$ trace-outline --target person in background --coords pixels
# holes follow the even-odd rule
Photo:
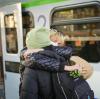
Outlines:
[[[57,47],[51,46],[51,42],[48,35],[49,31],[44,28],[36,30],[33,30],[34,34],[32,33],[34,35],[28,35],[28,38],[26,38],[26,44],[28,48],[32,50],[33,48],[38,50],[39,51],[34,50],[34,53],[33,53],[27,57],[26,56],[26,61],[24,63],[25,69],[23,73],[22,74],[22,83],[20,87],[21,88],[20,99],[38,99],[36,98],[43,99],[41,98],[46,99],[60,99],[67,98],[68,97],[70,99],[75,99],[75,97],[72,98],[72,91],[70,91],[70,88],[68,88],[69,83],[72,86],[69,87],[72,87],[73,85],[73,83],[71,84],[70,83],[72,82],[68,82],[73,80],[73,79],[69,77],[69,76],[65,71],[65,70],[69,71],[73,71],[77,69],[79,69],[79,65],[75,65],[68,67],[69,63],[68,65],[69,62],[66,62],[69,58],[70,57],[72,52],[72,48],[70,47]],[[67,77],[67,80],[65,80],[67,87],[67,89],[65,85],[65,91],[63,90],[62,89],[62,84],[61,86],[59,82],[60,78],[60,77],[64,77],[66,79]],[[58,98],[57,94],[54,94],[57,90],[54,90],[54,93],[53,92],[52,88],[54,89],[58,88],[59,90],[58,91],[57,93],[59,94],[60,92],[60,97]],[[60,75],[57,73],[50,73],[53,71],[59,72],[63,72],[64,73],[60,73]],[[39,72],[35,73],[36,75],[30,71],[27,70],[31,70],[35,72],[37,71]],[[45,42],[41,35],[39,34],[42,34],[44,38],[45,36]],[[33,79],[31,77],[35,78],[33,82]],[[40,70],[37,70],[37,66],[38,68]],[[41,41],[42,42],[44,43],[42,45]],[[50,70],[49,71],[48,73],[46,71]],[[43,71],[44,70],[42,69],[47,70],[45,71]],[[35,89],[33,86],[35,85]],[[67,97],[66,97],[66,93],[67,95]],[[39,31],[41,30],[42,32]],[[35,80],[35,84],[34,83]],[[45,80],[45,84],[44,82]],[[43,85],[44,87],[42,87]],[[42,89],[44,88],[44,90]],[[26,89],[26,93],[25,91]],[[35,91],[35,95],[34,93]],[[39,41],[40,40],[40,43]],[[44,57],[45,56],[47,57]],[[39,75],[40,74],[42,75]],[[63,75],[65,76],[62,76]],[[34,76],[36,77],[33,77]],[[31,87],[28,87],[29,86]],[[57,88],[54,88],[55,87]],[[49,90],[46,90],[47,89]],[[42,38],[42,40],[41,39]]]
[[[99,41],[87,41],[83,47],[82,48],[79,54],[79,56],[88,61],[89,62],[95,62],[95,63],[100,61],[100,45]],[[92,49],[92,50],[91,51],[91,49]]]

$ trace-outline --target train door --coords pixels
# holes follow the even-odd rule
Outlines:
[[[90,62],[94,69],[94,72],[92,76],[88,81],[94,91],[95,95],[95,97],[100,98],[100,88],[98,87],[100,82],[98,74],[99,76],[100,74],[100,4],[97,2],[92,2],[88,3],[83,3],[80,5],[78,4],[65,6],[63,7],[57,7],[54,9],[53,10],[51,16],[51,28],[57,29],[60,32],[65,36],[66,40],[66,45],[70,44],[74,45],[76,50],[74,54],[79,56],[83,58],[89,62]]]
[[[5,80],[4,78],[5,84],[5,95],[6,99],[19,99],[19,74],[20,58],[19,60],[20,51],[23,47],[23,43],[22,30],[22,22],[21,9],[21,5],[19,2],[18,4],[10,5],[7,6],[0,9],[1,15],[1,26],[2,46],[3,60],[4,74]]]
[[[2,49],[2,44],[1,31],[1,16],[0,18],[0,98],[3,97],[1,98],[5,99],[5,98],[4,94],[5,96],[4,91],[5,90],[4,83],[4,75],[3,62],[3,58],[2,54],[3,56]],[[0,15],[1,15],[1,14],[0,13]]]

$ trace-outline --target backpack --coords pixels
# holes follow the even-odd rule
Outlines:
[[[74,99],[94,99],[94,94],[93,89],[92,91],[88,83],[86,82],[88,81],[84,81],[86,80],[79,78],[81,79],[77,78],[74,80],[75,85],[74,86],[73,96],[74,94],[73,98],[74,96]]]

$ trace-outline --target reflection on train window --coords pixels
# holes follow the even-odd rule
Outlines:
[[[6,71],[8,72],[19,73],[19,69],[20,63],[16,62],[6,61],[5,63]]]
[[[8,53],[17,53],[18,51],[17,37],[16,29],[6,29],[6,49]]]
[[[5,27],[8,28],[15,28],[15,21],[14,14],[10,14],[8,15],[7,15],[3,18],[5,18]]]
[[[23,37],[24,35],[23,39],[24,41],[23,42],[25,47],[25,41],[27,32],[29,32],[33,27],[34,29],[34,18],[32,13],[28,11],[26,12],[22,12],[22,16],[23,30]]]
[[[17,40],[17,36],[16,23],[15,25],[16,21],[15,23],[16,18],[15,20],[14,14],[8,14],[10,15],[5,15],[4,20],[5,18],[5,25],[6,39],[6,49],[8,53],[17,53],[18,51],[18,45]]]
[[[23,27],[24,28],[33,28],[34,26],[34,21],[33,16],[31,12],[23,12],[22,15]]]
[[[76,49],[74,53],[76,55],[78,55],[83,58],[90,62],[100,62],[100,27],[99,29],[100,23],[89,23],[91,24],[87,23],[89,24],[84,24],[72,25],[68,25],[54,26],[52,27],[62,33],[65,37],[66,45],[70,44],[76,47],[74,48]]]
[[[71,9],[66,8],[62,10],[59,10],[58,12],[58,10],[53,13],[53,19],[52,20],[53,22],[61,20],[59,21],[67,19],[66,20],[72,19],[85,18],[92,17],[96,17],[100,16],[100,9],[98,5],[92,5],[90,6],[81,7],[73,8],[69,8]]]
[[[96,39],[96,37],[100,37],[100,23],[86,23],[84,24],[80,24],[66,25],[53,26],[53,28],[57,29],[58,31],[63,33],[63,35],[71,37],[89,37],[88,39],[90,39],[90,37],[95,37]]]
[[[96,5],[87,5],[85,6],[80,6],[76,8],[62,8],[64,9],[57,8],[54,10],[53,8],[53,12],[51,16],[51,28],[55,29],[62,33],[65,37],[65,41],[66,45],[70,44],[76,47],[74,48],[76,49],[74,53],[76,55],[78,55],[90,62],[100,62],[100,6]],[[98,20],[94,20],[95,17]],[[73,19],[75,19],[74,21],[73,23]],[[86,19],[87,17],[87,21]]]

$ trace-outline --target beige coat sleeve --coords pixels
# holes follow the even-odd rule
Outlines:
[[[72,61],[73,61],[77,64],[78,64],[82,67],[82,71],[81,69],[80,73],[83,77],[84,79],[88,79],[93,73],[93,67],[89,64],[91,63],[89,63],[85,60],[78,56],[73,56],[69,59]]]

